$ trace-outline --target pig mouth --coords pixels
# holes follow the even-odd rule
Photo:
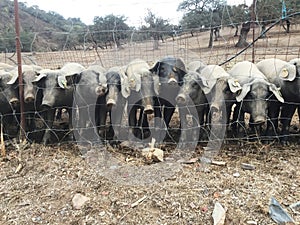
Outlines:
[[[35,99],[34,97],[28,97],[27,98],[26,97],[24,101],[26,102],[24,103],[33,103]]]
[[[253,124],[256,125],[260,125],[264,123],[265,123],[266,119],[264,116],[259,116],[255,118],[254,119]]]
[[[116,101],[114,99],[111,99],[107,100],[107,107],[110,109],[114,106],[116,105]]]
[[[12,98],[9,102],[13,107],[17,107],[18,106],[20,102],[19,103],[19,99],[16,98]]]
[[[149,115],[150,114],[154,113],[154,110],[152,105],[146,105],[146,107],[144,109],[144,113]]]
[[[213,115],[219,114],[220,112],[220,108],[218,106],[212,105],[210,108],[210,113]]]
[[[52,108],[52,104],[48,103],[42,103],[41,107],[43,107],[41,108],[47,110]]]
[[[176,97],[176,102],[179,104],[185,104],[186,103],[186,99],[184,95],[180,94]]]
[[[168,84],[171,86],[177,86],[178,84],[177,80],[175,78],[171,78],[168,80]]]

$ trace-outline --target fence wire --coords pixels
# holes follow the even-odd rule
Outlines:
[[[91,42],[89,38],[92,34],[96,34],[98,31],[89,30],[85,33],[79,33],[75,35],[83,42],[74,44],[72,37],[75,34],[66,32],[60,33],[52,32],[50,36],[54,36],[60,40],[64,40],[60,44],[42,41],[44,36],[42,32],[36,32],[30,43],[32,52],[22,52],[22,63],[27,65],[32,64],[38,65],[44,68],[53,69],[61,68],[65,63],[72,62],[76,62],[81,64],[85,67],[94,64],[98,64],[102,66],[106,69],[117,66],[122,66],[126,65],[133,60],[138,58],[147,61],[151,67],[158,59],[167,56],[172,56],[181,58],[187,64],[195,60],[200,60],[207,64],[212,64],[221,65],[227,70],[231,68],[235,63],[246,60],[257,62],[263,59],[270,58],[276,58],[288,61],[295,58],[300,58],[300,26],[296,19],[291,25],[289,34],[281,23],[276,24],[262,36],[261,29],[258,25],[254,25],[256,43],[249,48],[242,49],[235,46],[240,36],[235,36],[235,28],[228,26],[222,26],[219,36],[214,36],[213,46],[208,49],[210,34],[210,30],[201,29],[187,30],[180,30],[180,32],[145,31],[129,30],[122,32],[126,38],[116,41],[112,41],[97,43]],[[57,117],[55,125],[53,129],[54,139],[62,140],[68,135],[69,131],[64,130],[67,126],[68,117],[63,110],[63,115]],[[177,136],[185,129],[200,129],[198,124],[191,123],[191,127],[180,128],[179,115],[180,108],[178,106],[172,121],[175,135],[169,132],[170,141],[175,142],[179,140]],[[36,118],[36,123],[37,130],[28,132],[28,135],[34,134],[41,136],[46,123],[42,121],[42,117],[40,112],[32,112]],[[16,66],[16,54],[13,52],[0,53],[0,62]],[[128,132],[127,113],[124,109],[124,119],[117,129],[123,130],[125,136],[120,135],[122,141],[128,140]],[[297,132],[291,132],[291,136],[298,135],[298,118],[296,114],[292,122],[292,129]],[[106,36],[113,36],[115,31],[100,31]],[[249,131],[249,124],[240,124],[247,134]],[[237,138],[229,134],[226,138],[227,141],[236,141]],[[203,126],[201,133],[205,136],[210,132]],[[247,41],[250,46],[253,41],[249,31]],[[154,40],[150,34],[157,33],[159,40]],[[258,139],[249,134],[246,141]],[[150,131],[155,129],[153,121],[150,121]],[[37,47],[43,45],[44,51],[36,51]],[[18,112],[14,112],[13,117],[19,117]],[[11,136],[11,131],[5,131],[8,136]],[[13,125],[9,117],[7,124]],[[251,58],[253,49],[255,58]],[[250,119],[248,114],[245,119]],[[207,141],[204,136],[203,142]],[[76,127],[84,129],[87,127]],[[109,132],[109,125],[106,130]]]

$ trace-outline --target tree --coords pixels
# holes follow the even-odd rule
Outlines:
[[[218,8],[215,6],[219,5],[219,1],[217,0],[184,0],[183,2],[179,4],[178,9],[179,11],[192,12],[196,12],[200,13],[206,11],[208,11],[214,8]]]
[[[287,18],[288,14],[290,14],[294,12],[298,12],[300,9],[300,5],[299,1],[293,0],[260,0],[256,2],[256,17],[262,27],[274,22],[281,18],[282,19],[281,24],[288,34],[290,31],[290,26],[291,22],[289,18]],[[284,24],[286,24],[286,28],[285,26]]]
[[[178,9],[178,10],[185,11],[188,13],[188,17],[184,17],[181,25],[184,27],[186,25],[190,22],[194,22],[188,26],[195,26],[193,27],[189,27],[187,28],[205,27],[209,28],[210,32],[210,37],[208,47],[212,47],[214,33],[215,35],[215,39],[216,41],[219,36],[219,32],[221,24],[222,10],[224,6],[224,5],[220,4],[220,1],[214,0],[186,0],[179,4]],[[189,17],[192,16],[192,21]]]
[[[236,28],[234,36],[238,36],[238,32],[239,26],[242,22],[248,21],[251,19],[249,7],[247,5],[243,4],[238,4],[240,5],[226,6],[227,13],[224,15],[224,19],[229,26]]]
[[[250,30],[251,22],[246,22],[242,24],[242,27],[240,33],[239,39],[236,45],[234,46],[237,47],[242,47],[240,48],[248,46],[247,37],[248,33]]]
[[[152,36],[154,40],[154,44],[153,48],[154,50],[158,49],[159,45],[159,40],[160,38],[163,42],[164,41],[163,36],[164,33],[169,32],[172,30],[172,26],[168,23],[168,20],[166,20],[160,17],[158,17],[148,9],[148,13],[144,20],[148,26],[144,26],[143,29],[147,30],[150,32],[150,36]]]
[[[95,30],[92,34],[92,38],[96,45],[100,44],[100,47],[103,48],[100,43],[104,43],[105,47],[106,48],[113,43],[115,44],[117,48],[121,48],[121,40],[122,40],[128,37],[127,32],[125,32],[129,30],[129,26],[125,23],[126,19],[124,16],[116,16],[112,14],[111,14],[104,17],[100,17],[96,16],[94,19],[94,25],[92,25],[91,30]]]

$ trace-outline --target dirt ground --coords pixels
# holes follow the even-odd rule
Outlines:
[[[254,143],[248,143],[241,147],[235,144],[226,144],[214,158],[215,161],[226,163],[220,165],[210,164],[199,161],[204,151],[201,145],[197,146],[192,160],[182,163],[177,163],[171,159],[158,163],[141,163],[142,159],[133,154],[122,151],[104,150],[103,146],[96,147],[86,154],[82,154],[78,146],[71,144],[54,145],[47,147],[35,144],[29,145],[11,145],[8,149],[7,157],[1,159],[0,214],[0,224],[177,224],[212,224],[212,212],[217,201],[226,209],[226,224],[257,224],[264,225],[277,224],[270,218],[269,211],[270,200],[273,196],[293,218],[298,225],[300,221],[300,210],[294,212],[288,207],[292,204],[300,201],[300,166],[299,145],[284,147],[277,145],[265,145]],[[71,201],[78,192],[88,198],[84,205],[78,208]],[[252,170],[243,169],[242,162],[253,166]],[[114,155],[103,156],[105,153]]]
[[[235,142],[227,142],[213,157],[214,162],[202,162],[203,157],[210,153],[205,143],[199,144],[187,160],[177,161],[173,158],[174,144],[165,145],[165,162],[150,162],[141,157],[141,152],[136,150],[138,146],[130,145],[126,147],[110,148],[100,145],[88,149],[84,146],[64,143],[47,146],[6,141],[7,156],[0,158],[0,224],[69,224],[73,225],[90,224],[202,224],[213,224],[213,213],[216,203],[220,203],[226,211],[225,224],[230,225],[250,224],[267,225],[277,224],[271,219],[269,208],[272,197],[276,199],[284,209],[294,220],[296,224],[300,224],[300,207],[292,210],[289,206],[300,201],[300,160],[298,136],[293,136],[294,142],[289,146],[284,147],[276,143],[267,145],[256,142],[246,142],[241,146]],[[236,49],[226,47],[225,42],[216,42],[213,53],[198,43],[208,44],[207,39],[197,36],[187,45],[183,38],[177,41],[176,48],[188,48],[209,63],[213,63],[236,52]],[[272,35],[275,39],[262,40],[258,43],[263,47],[257,50],[257,59],[272,56],[274,47],[271,45],[287,38],[290,45],[298,49],[282,48],[275,50],[278,57],[288,60],[299,53],[299,36],[294,39],[289,36],[279,37],[275,31]],[[151,55],[146,59],[150,61],[162,54],[173,53],[174,44],[162,43],[159,51],[155,52],[134,46],[136,54],[142,56]],[[104,55],[101,57],[107,66],[111,62],[111,58]],[[235,41],[228,37],[232,34],[228,32],[225,36],[228,45]],[[250,58],[250,52],[238,60]],[[52,58],[46,62],[53,62],[55,55],[49,54]],[[81,204],[74,200],[75,198],[85,201]],[[190,54],[187,61],[195,58]],[[295,31],[292,35],[299,35],[299,31]],[[121,50],[118,54],[122,55],[125,50]],[[38,62],[39,52],[35,56]],[[265,42],[270,47],[265,47]]]

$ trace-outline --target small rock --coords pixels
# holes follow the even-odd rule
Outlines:
[[[226,188],[223,192],[225,196],[226,195],[230,194],[231,190],[227,189]]]
[[[99,216],[103,217],[103,215],[104,217],[106,213],[105,212],[105,211],[101,211],[99,214]]]
[[[33,223],[40,223],[42,220],[43,219],[39,216],[35,217],[33,217],[32,220]]]
[[[235,177],[240,177],[240,173],[237,172],[232,175]]]
[[[43,207],[39,210],[44,213],[47,211],[44,207]]]
[[[72,200],[72,204],[74,209],[78,210],[82,208],[86,202],[90,200],[91,199],[79,193],[76,193],[73,198]]]

